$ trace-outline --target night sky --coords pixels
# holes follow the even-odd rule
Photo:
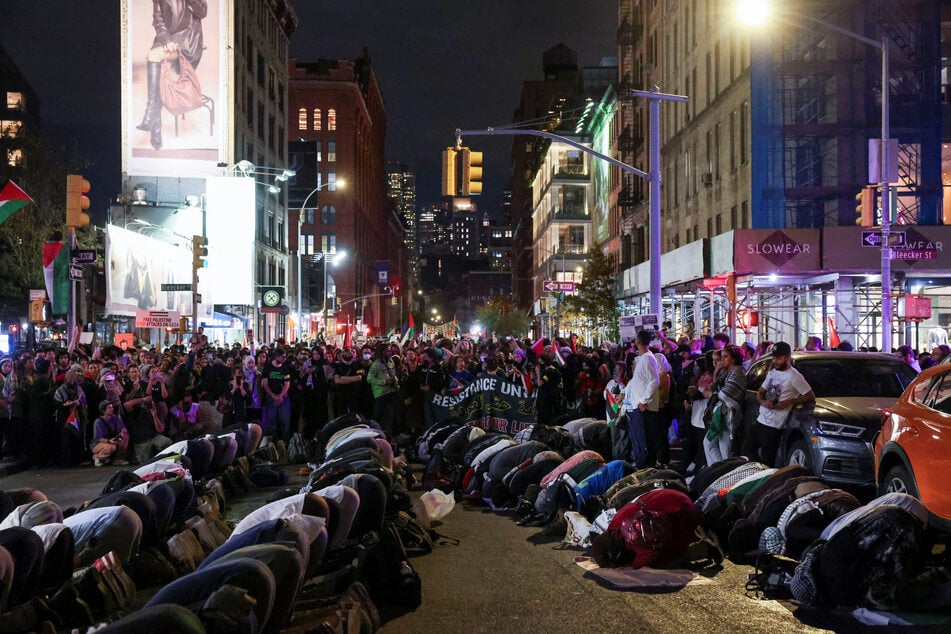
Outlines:
[[[385,101],[388,120],[386,159],[403,161],[416,167],[419,205],[439,201],[439,151],[453,143],[455,128],[479,129],[511,123],[523,80],[542,80],[542,53],[559,42],[577,51],[580,65],[598,65],[603,57],[616,55],[616,1],[486,0],[478,2],[451,2],[444,0],[407,0],[403,2],[298,0],[293,3],[301,24],[291,40],[291,56],[305,62],[322,58],[353,59],[367,46]],[[0,4],[0,40],[40,97],[43,133],[64,145],[75,142],[94,166],[86,171],[92,183],[93,210],[102,210],[119,190],[119,2],[110,0],[3,0]],[[481,207],[494,209],[508,183],[510,138],[471,137],[465,144],[485,151],[485,192]]]

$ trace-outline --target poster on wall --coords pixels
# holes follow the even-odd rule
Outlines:
[[[226,135],[228,128],[227,53],[230,49],[230,31],[227,0],[123,0],[122,7],[122,143],[123,172],[130,174],[154,176],[191,176],[214,175],[218,161],[226,160]]]

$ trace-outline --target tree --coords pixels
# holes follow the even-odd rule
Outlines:
[[[486,333],[501,336],[509,336],[520,337],[529,331],[530,321],[528,315],[518,309],[510,296],[495,296],[484,305],[476,311],[476,316]]]
[[[78,150],[53,146],[23,129],[14,139],[24,158],[22,165],[12,166],[5,163],[0,164],[0,184],[11,178],[35,201],[36,205],[29,205],[19,210],[0,226],[0,301],[5,313],[25,314],[29,289],[44,288],[41,256],[43,244],[56,230],[65,233],[65,185],[67,172],[83,170],[88,164],[79,157]],[[92,232],[87,228],[78,232],[80,245],[93,242]],[[10,145],[11,139],[5,139],[7,143],[0,145],[0,151]]]
[[[599,250],[593,249],[582,274],[582,282],[577,285],[576,294],[566,297],[563,307],[568,322],[574,321],[585,324],[589,331],[598,333],[600,338],[616,342],[619,338],[619,313],[616,296],[616,280],[613,261]]]

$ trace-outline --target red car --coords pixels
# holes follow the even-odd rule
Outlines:
[[[881,430],[874,443],[876,478],[879,492],[904,492],[919,498],[931,514],[931,525],[951,531],[951,487],[948,480],[951,469],[951,364],[940,364],[921,373],[905,390],[893,407],[883,410]]]

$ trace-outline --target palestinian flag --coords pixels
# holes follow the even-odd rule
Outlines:
[[[556,345],[553,345],[553,354],[555,362],[560,366],[558,367],[564,367],[566,364],[565,359],[563,358],[559,349]]]
[[[50,299],[51,305],[51,311],[53,315],[63,315],[67,314],[69,298],[69,281],[68,277],[69,251],[61,240],[56,240],[62,236],[57,232],[44,244],[42,252],[42,261],[47,295]]]
[[[831,315],[827,317],[829,330],[830,340],[830,349],[836,349],[841,343],[839,336],[836,329],[834,319]]]
[[[4,223],[14,213],[21,208],[31,203],[35,203],[24,191],[11,180],[7,182],[0,192],[0,224]]]
[[[613,422],[617,417],[620,410],[620,406],[623,399],[620,394],[615,394],[610,390],[605,390],[606,401],[612,415],[612,417],[608,424],[613,424]]]
[[[408,321],[408,327],[406,331],[403,335],[400,345],[403,346],[410,340],[415,336],[416,328],[414,319],[412,314],[410,311]]]
[[[532,344],[531,349],[536,353],[536,357],[540,357],[544,351],[545,341],[544,337],[540,337],[536,342]]]

